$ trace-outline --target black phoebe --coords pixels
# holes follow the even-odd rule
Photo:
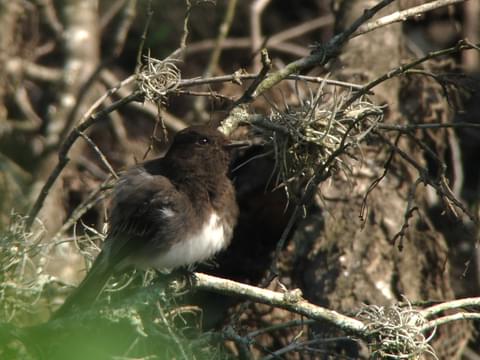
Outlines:
[[[206,260],[229,245],[238,214],[238,209],[233,185],[227,175],[230,160],[229,147],[236,146],[216,129],[205,126],[192,126],[177,133],[170,148],[164,157],[155,159],[133,167],[123,174],[114,188],[110,216],[110,228],[101,252],[96,259],[84,280],[53,316],[58,317],[68,312],[73,308],[79,308],[91,304],[102,290],[113,273],[132,265],[138,268],[172,269]]]

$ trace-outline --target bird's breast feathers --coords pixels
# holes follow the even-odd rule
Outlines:
[[[147,267],[152,267],[161,271],[204,261],[209,259],[214,255],[228,246],[232,235],[233,227],[225,222],[221,218],[216,212],[212,212],[211,214],[200,230],[190,233],[187,231],[187,236],[181,240],[171,245],[169,249],[156,255],[152,254],[152,256],[138,264]],[[171,216],[169,209],[161,209],[166,217]]]

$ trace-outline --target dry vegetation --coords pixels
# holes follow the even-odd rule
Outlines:
[[[474,321],[479,319],[480,281],[478,274],[478,141],[479,137],[478,76],[480,69],[480,7],[476,1],[448,0],[421,1],[379,0],[371,9],[365,0],[313,1],[153,1],[38,0],[0,2],[0,337],[0,358],[87,359],[255,358],[324,359],[432,359],[479,358],[480,350]],[[196,122],[210,122],[232,137],[252,139],[253,147],[235,154],[232,169],[241,215],[231,247],[211,264],[200,264],[193,275],[133,271],[114,278],[92,309],[57,320],[48,320],[99,251],[107,228],[109,191],[122,168],[163,153],[173,132]]]

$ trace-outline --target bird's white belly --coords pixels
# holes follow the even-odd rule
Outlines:
[[[212,213],[208,221],[200,231],[190,236],[175,244],[166,252],[152,259],[151,260],[150,266],[159,270],[171,269],[200,262],[208,259],[228,245],[229,239],[226,234],[230,232],[225,229],[220,218],[216,213]]]

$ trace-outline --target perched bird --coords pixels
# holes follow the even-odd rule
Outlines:
[[[171,146],[164,157],[151,160],[133,167],[122,174],[114,189],[109,219],[109,231],[101,251],[84,280],[53,316],[55,318],[62,316],[75,308],[82,308],[94,302],[113,273],[131,266],[142,269],[153,268],[160,270],[177,268],[206,260],[229,245],[237,219],[238,211],[233,184],[227,176],[230,159],[230,148],[239,145],[230,141],[216,129],[206,126],[191,126],[176,134]]]

